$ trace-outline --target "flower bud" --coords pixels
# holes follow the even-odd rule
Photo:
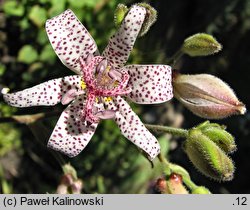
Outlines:
[[[62,184],[60,184],[57,188],[56,193],[59,194],[68,194],[69,192],[68,191],[68,187],[66,185]]]
[[[73,184],[73,178],[71,174],[64,174],[61,178],[60,184],[67,186],[71,186],[69,185]]]
[[[140,37],[146,34],[152,25],[156,22],[157,18],[157,11],[150,5],[146,3],[138,3],[137,5],[145,8],[146,10],[146,15],[142,26],[139,34]]]
[[[122,4],[118,4],[117,8],[116,9],[114,15],[114,19],[115,25],[118,29],[119,28],[122,22],[128,11],[128,9],[126,5]]]
[[[246,111],[244,104],[240,102],[236,96],[231,88],[224,82],[218,78],[214,76],[207,74],[186,75],[182,74],[176,74],[173,79],[174,95],[183,105],[195,114],[203,118],[210,119],[219,119],[227,117],[234,114],[244,114]]]
[[[234,166],[233,162],[217,145],[206,136],[197,128],[189,129],[189,134],[187,139],[184,145],[184,149],[192,163],[199,171],[205,175],[218,181],[230,181],[233,177],[234,170]]]
[[[77,180],[78,178],[77,177],[77,173],[75,169],[74,170],[74,166],[73,168],[70,164],[67,164],[63,165],[63,171],[65,175],[70,176],[71,176],[73,181]]]
[[[189,194],[187,190],[186,189],[183,184],[181,175],[173,173],[172,173],[167,181],[167,186],[166,193],[169,194]]]
[[[166,187],[167,183],[165,179],[161,178],[158,178],[155,184],[154,189],[157,193],[164,194],[166,191]]]
[[[227,154],[231,153],[235,151],[236,151],[237,147],[235,143],[234,137],[229,133],[224,129],[226,129],[225,126],[220,126],[220,125],[215,123],[211,123],[208,121],[205,122],[197,126],[198,129],[206,136],[218,146]]]
[[[207,188],[203,186],[200,186],[198,187],[193,190],[192,189],[192,194],[211,194],[211,193]]]
[[[182,52],[189,55],[190,56],[205,56],[214,54],[220,51],[222,48],[221,44],[217,42],[217,40],[212,36],[208,34],[202,33],[198,33],[185,39],[185,40],[182,47]]]
[[[74,182],[71,186],[72,192],[74,194],[80,194],[82,190],[83,186],[83,182],[79,179],[78,180]]]

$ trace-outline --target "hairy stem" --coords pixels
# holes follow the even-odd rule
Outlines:
[[[184,137],[187,137],[188,135],[188,130],[180,128],[176,128],[167,126],[154,125],[150,124],[145,124],[145,125],[148,129],[156,131],[160,131],[169,133],[173,135]]]

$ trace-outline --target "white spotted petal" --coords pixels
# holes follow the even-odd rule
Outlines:
[[[144,125],[139,118],[133,111],[125,100],[119,96],[118,97],[113,99],[113,102],[109,102],[108,107],[109,105],[109,108],[116,111],[115,121],[120,129],[122,134],[129,140],[146,153],[152,161],[160,152],[160,146],[157,140],[148,130]]]
[[[79,97],[64,110],[59,119],[48,142],[48,147],[61,152],[70,157],[73,157],[77,155],[86,147],[93,135],[97,127],[98,123],[90,123],[85,121],[83,116],[83,112],[85,104],[84,98]]]
[[[42,106],[51,106],[61,102],[62,97],[70,90],[73,89],[82,93],[81,86],[81,77],[77,75],[73,75],[75,76],[68,76],[63,78],[55,79],[48,81],[27,89],[13,93],[8,94],[8,93],[3,95],[5,101],[12,106],[19,107]]]
[[[136,5],[134,5],[129,11],[118,30],[110,39],[108,44],[103,53],[103,56],[107,58],[108,62],[115,68],[123,67],[124,65],[127,61],[130,53],[133,47],[137,37],[139,33],[145,18],[146,14],[146,9],[143,7]]]
[[[129,83],[129,87],[131,87],[132,91],[128,96],[130,99],[136,103],[143,104],[152,104],[161,103],[165,102],[169,100],[173,97],[172,78],[171,67],[167,65],[130,65],[123,68],[129,73],[130,77]]]
[[[78,60],[81,56],[85,59],[89,53],[93,54],[97,51],[97,47],[95,42],[91,35],[89,34],[87,30],[78,19],[72,11],[69,9],[57,16],[51,19],[47,20],[46,25],[46,31],[52,46],[58,56],[64,65],[78,74],[80,74],[80,65]]]

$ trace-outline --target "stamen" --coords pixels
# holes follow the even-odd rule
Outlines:
[[[69,103],[73,100],[75,99],[75,98],[78,94],[77,95],[77,90],[75,89],[70,89],[69,91],[65,93],[66,94],[62,96],[61,102],[64,106],[65,105]]]
[[[105,111],[101,111],[95,114],[95,116],[101,119],[111,119],[115,117],[115,115],[116,111],[112,110],[103,110]]]
[[[86,87],[87,87],[85,82],[83,80],[82,78],[81,83],[80,85],[82,90],[86,89]]]
[[[110,78],[120,82],[122,79],[122,75],[119,71],[115,70],[112,70],[108,72],[108,75]]]
[[[105,97],[103,98],[104,102],[108,102],[107,103],[112,101],[112,98],[110,97]]]
[[[96,73],[99,74],[101,74],[106,70],[107,66],[107,61],[108,60],[104,59],[97,65],[96,69]]]
[[[95,56],[91,53],[89,53],[86,58],[85,63],[86,61],[86,65],[90,64],[90,63],[94,57]]]

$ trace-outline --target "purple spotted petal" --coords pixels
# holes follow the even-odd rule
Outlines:
[[[129,12],[124,19],[118,31],[117,31],[115,35],[113,35],[109,41],[108,45],[104,51],[102,56],[106,57],[109,62],[112,66],[116,68],[123,67],[127,60],[132,49],[136,39],[144,21],[144,20],[146,13],[146,9],[142,7],[135,5],[129,11]]]
[[[81,55],[85,59],[89,53],[93,53],[97,51],[97,47],[95,42],[84,26],[80,22],[72,11],[69,9],[57,16],[51,19],[47,20],[46,25],[46,29],[48,36],[53,48],[60,59],[66,66],[78,74],[80,74],[80,65],[78,60]]]
[[[74,89],[80,92],[81,91],[82,92],[80,85],[81,83],[81,77],[77,75],[73,75],[75,76],[68,76],[63,78],[55,79],[42,83],[31,88],[25,89],[25,90],[14,93],[6,94],[3,95],[5,101],[12,106],[19,107],[42,106],[49,106],[54,105],[60,102],[62,98],[69,90]]]
[[[91,124],[86,122],[83,117],[83,112],[85,104],[83,98],[78,98],[71,104],[67,107],[61,115],[53,132],[48,143],[48,147],[61,152],[65,154],[70,157],[73,157],[79,154],[86,146],[90,140],[93,135],[98,124],[94,123]]]
[[[120,129],[122,134],[129,140],[141,149],[148,154],[149,157],[152,161],[160,152],[160,146],[157,140],[147,129],[136,114],[134,113],[126,101],[119,96],[118,97],[113,99],[113,102],[110,102],[107,104],[109,108],[113,110],[117,110],[115,120],[118,125]]]
[[[123,68],[128,72],[130,76],[129,85],[132,89],[132,92],[127,96],[136,103],[143,104],[152,104],[165,102],[169,100],[173,97],[172,84],[172,78],[171,67],[167,65],[130,65]]]

